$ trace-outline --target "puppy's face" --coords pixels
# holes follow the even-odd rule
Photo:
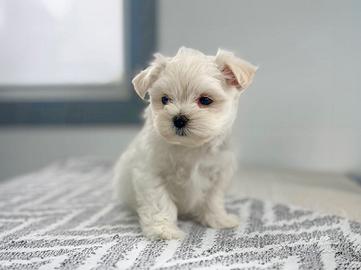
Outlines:
[[[153,121],[156,130],[169,143],[187,146],[199,146],[222,134],[230,128],[235,118],[240,94],[251,82],[256,68],[247,62],[236,57],[229,52],[219,51],[216,56],[207,56],[197,51],[191,49],[181,48],[174,58],[168,58],[158,55],[150,67],[143,71],[134,78],[133,83],[138,94],[143,98],[148,91],[150,98]]]

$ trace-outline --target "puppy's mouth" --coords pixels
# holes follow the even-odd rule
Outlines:
[[[174,117],[170,122],[163,126],[157,126],[157,129],[160,135],[169,143],[174,145],[178,145],[190,147],[196,147],[200,146],[205,143],[209,139],[202,136],[202,133],[197,135],[198,134],[193,132],[197,130],[197,124],[187,117],[187,119]],[[157,125],[166,123],[163,121],[157,121]]]
[[[178,136],[184,137],[188,135],[189,133],[189,131],[185,128],[175,128],[175,134]]]
[[[203,140],[198,139],[193,136],[191,129],[185,127],[183,128],[173,128],[173,136],[169,134],[169,136],[165,137],[166,141],[171,144],[184,146],[189,147],[197,147],[202,145],[205,141]]]

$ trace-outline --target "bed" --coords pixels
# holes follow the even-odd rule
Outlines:
[[[227,199],[227,207],[229,211],[240,216],[242,223],[238,229],[216,230],[204,227],[190,221],[179,221],[179,225],[186,233],[184,240],[161,241],[150,241],[143,237],[135,215],[113,199],[111,183],[112,163],[107,161],[89,158],[82,159],[71,159],[53,164],[39,171],[0,183],[0,269],[336,269],[361,269],[361,223],[357,219],[297,206],[291,203],[268,200],[251,192],[238,192],[234,189]]]

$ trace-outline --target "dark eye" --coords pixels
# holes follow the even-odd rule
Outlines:
[[[161,103],[165,105],[168,104],[169,100],[168,96],[164,95],[166,96],[162,96],[161,101],[163,102]]]
[[[213,101],[211,98],[204,96],[202,98],[201,96],[198,100],[199,104],[207,106],[211,104]]]

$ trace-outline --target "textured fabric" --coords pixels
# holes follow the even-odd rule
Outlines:
[[[185,239],[168,241],[149,241],[142,236],[136,217],[111,198],[111,164],[94,160],[74,160],[53,165],[41,171],[0,184],[0,269],[110,269],[114,268],[149,269],[317,269],[361,269],[361,224],[335,216],[324,215],[290,206],[277,204],[249,198],[230,197],[227,202],[228,210],[240,216],[243,224],[236,230],[215,230],[203,227],[190,221],[180,221],[179,226],[187,233]]]

